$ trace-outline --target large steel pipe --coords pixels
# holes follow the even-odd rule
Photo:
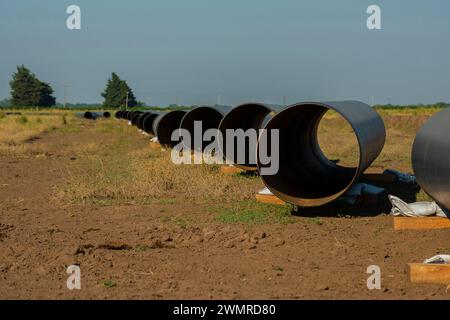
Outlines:
[[[123,113],[121,115],[121,119],[127,120],[128,118],[128,114],[129,116],[130,111],[126,110],[127,111],[123,111]]]
[[[232,110],[232,107],[228,106],[201,106],[193,109],[186,113],[182,120],[180,125],[180,129],[185,129],[190,133],[191,139],[191,143],[184,145],[192,150],[201,152],[212,142],[208,141],[203,141],[202,137],[207,130],[212,129],[218,130],[219,125],[224,116]],[[202,140],[202,144],[198,146],[194,146],[194,133],[202,136],[196,137]],[[194,131],[194,126],[197,121],[201,124],[201,129],[198,133]],[[199,150],[194,150],[197,148]]]
[[[252,171],[257,170],[256,159],[251,157],[255,154],[251,149],[255,150],[257,145],[249,145],[250,142],[245,145],[245,150],[237,150],[237,144],[234,142],[234,150],[233,157],[227,157],[227,152],[226,148],[227,142],[226,130],[233,130],[242,129],[243,131],[254,130],[257,134],[273,116],[275,114],[284,108],[283,106],[258,103],[246,103],[237,106],[227,113],[223,118],[218,128],[222,136],[222,142],[220,146],[223,153],[228,162],[233,163],[235,166],[245,170]],[[246,156],[239,159],[238,155],[242,151]]]
[[[383,121],[376,111],[368,105],[357,101],[340,101],[338,102],[309,102],[294,104],[276,114],[265,127],[266,131],[261,135],[258,145],[257,158],[258,169],[264,183],[272,193],[288,203],[306,207],[323,205],[336,199],[347,191],[352,185],[380,154],[385,142],[385,127]],[[341,166],[326,158],[319,145],[317,136],[319,123],[324,115],[329,110],[334,110],[344,118],[351,126],[357,139],[359,150],[359,160],[357,167],[347,167]],[[262,140],[269,136],[272,129],[279,129],[279,167],[277,173],[270,175],[265,175],[262,168],[267,167],[261,163],[261,159],[259,154]]]
[[[145,116],[142,121],[142,130],[147,133],[153,135],[155,135],[155,132],[153,130],[153,124],[155,120],[161,113],[162,112],[154,111],[156,112],[152,112],[146,115]]]
[[[179,110],[175,110],[169,112],[160,114],[154,119],[153,124],[153,133],[157,136],[158,140],[161,145],[165,145],[171,147],[175,146],[179,142],[170,140],[174,131],[179,129],[181,121],[186,113],[186,111]]]
[[[449,158],[450,154],[450,108],[446,108],[431,117],[420,129],[413,143],[412,156],[412,163],[414,172],[418,183],[424,191],[434,199],[440,205],[450,211],[450,162]]]
[[[142,114],[144,114],[144,112],[142,111],[136,111],[133,115],[130,121],[133,126],[137,126],[138,122],[139,119]]]
[[[115,113],[115,118],[117,119],[121,119],[122,117],[122,115],[124,111],[120,110]]]
[[[130,122],[131,122],[134,115],[138,113],[141,113],[141,111],[137,110],[133,111],[128,112],[127,116],[127,120]]]
[[[139,130],[143,130],[143,123],[146,117],[152,114],[153,113],[149,111],[145,111],[145,112],[141,114],[137,120],[137,124],[136,125]]]
[[[103,111],[96,112],[92,111],[86,111],[88,112],[80,113],[76,113],[77,118],[78,117],[82,117],[86,119],[90,119],[94,120],[101,117],[109,118],[111,116],[110,113],[111,112]]]

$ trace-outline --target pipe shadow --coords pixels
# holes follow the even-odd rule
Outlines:
[[[388,214],[392,207],[387,196],[390,195],[394,195],[408,203],[415,202],[417,201],[417,195],[421,188],[417,185],[398,182],[380,182],[368,181],[362,177],[358,182],[367,183],[384,189],[386,190],[375,198],[377,199],[371,201],[370,197],[363,197],[359,199],[360,201],[352,205],[340,200],[336,200],[328,204],[318,207],[300,207],[292,210],[292,215],[302,217],[320,216],[323,217],[338,217],[342,216],[361,217],[371,217],[383,214]]]

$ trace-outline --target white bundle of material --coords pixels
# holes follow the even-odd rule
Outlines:
[[[429,264],[450,264],[450,255],[437,255],[425,260],[424,263]]]
[[[391,195],[388,196],[388,197],[392,205],[391,214],[395,216],[416,217],[420,217],[431,216],[435,215],[441,217],[447,217],[443,210],[438,206],[436,202],[417,202],[408,204],[399,198]]]

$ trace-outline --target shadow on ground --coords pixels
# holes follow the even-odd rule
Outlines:
[[[294,208],[291,215],[304,217],[305,216],[314,216],[333,217],[342,216],[365,217],[377,216],[377,215],[389,213],[392,207],[388,199],[387,195],[394,195],[408,203],[416,202],[420,187],[416,185],[399,182],[374,182],[361,179],[360,182],[368,183],[375,186],[385,189],[376,202],[370,201],[362,201],[359,203],[352,205],[339,200],[337,200],[323,206],[317,207],[312,207]]]

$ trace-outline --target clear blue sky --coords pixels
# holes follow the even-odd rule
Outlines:
[[[376,103],[425,103],[450,100],[450,0],[400,0],[392,1],[370,0],[165,0],[94,0],[31,0],[9,1],[3,0],[0,4],[0,99],[9,97],[9,80],[17,64],[25,64],[40,78],[53,86],[58,101],[62,101],[64,84],[68,84],[68,101],[73,102],[102,102],[101,93],[112,70],[128,81],[138,99],[153,105],[166,105],[174,102],[178,93],[181,104],[205,104],[216,103],[218,94],[222,95],[222,103],[231,105],[249,100],[278,103],[286,96],[288,103],[304,100],[359,99],[370,103],[373,95]],[[378,4],[382,11],[382,30],[369,31],[366,27],[366,10],[369,4]],[[66,28],[66,8],[71,4],[78,4],[82,11],[82,30],[71,31]]]

